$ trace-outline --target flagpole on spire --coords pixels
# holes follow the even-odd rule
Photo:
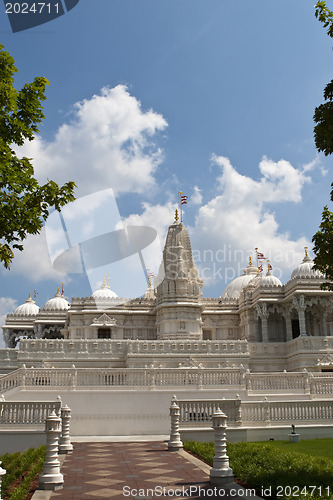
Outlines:
[[[182,203],[181,203],[183,192],[180,192],[178,193],[180,197],[180,220],[182,223]]]
[[[259,269],[258,254],[258,247],[255,248],[256,256],[256,264],[258,269]]]
[[[180,192],[178,193],[180,197],[180,207],[181,221],[182,223],[182,214],[183,216],[182,207],[183,204],[187,204],[187,200],[188,198],[187,196],[182,193],[184,192]]]

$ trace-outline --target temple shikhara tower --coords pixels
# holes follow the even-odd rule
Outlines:
[[[168,404],[173,393],[188,398],[200,397],[205,399],[221,397],[246,404],[261,397],[282,398],[284,390],[287,401],[319,398],[315,394],[332,394],[329,372],[333,372],[333,292],[322,289],[325,277],[313,268],[313,262],[306,249],[303,261],[292,271],[289,281],[284,284],[274,276],[269,262],[267,272],[250,258],[242,275],[230,282],[219,298],[203,298],[203,281],[194,262],[189,234],[177,211],[175,219],[168,229],[157,288],[150,280],[143,297],[131,299],[117,297],[106,281],[89,297],[77,297],[68,302],[59,291],[40,309],[30,295],[25,302],[7,316],[3,331],[6,347],[0,351],[0,369],[11,390],[15,386],[15,397],[26,401],[48,391],[64,391],[73,412],[73,423],[76,434],[95,433],[97,421],[100,433],[119,434],[123,419],[135,422],[132,433],[158,432],[167,428]],[[92,405],[86,406],[87,396],[91,397]]]

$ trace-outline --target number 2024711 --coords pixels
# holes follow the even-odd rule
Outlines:
[[[14,2],[16,3],[7,2],[5,5],[7,15],[8,14],[39,14],[43,13],[52,14],[59,14],[59,2],[53,4],[49,3],[41,3],[43,2],[34,3],[29,7],[28,3],[22,3]]]

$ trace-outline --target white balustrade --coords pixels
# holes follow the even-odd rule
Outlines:
[[[269,394],[275,391],[279,393],[290,393],[294,391],[301,393],[316,395],[325,395],[330,396],[333,392],[333,377],[331,373],[293,372],[252,373],[244,368],[210,368],[200,367],[158,368],[151,366],[147,368],[78,368],[74,365],[70,368],[28,368],[22,367],[9,374],[0,377],[0,394],[21,386],[26,390],[37,387],[69,387],[73,389],[85,387],[166,387],[196,387],[200,389],[222,388],[246,389],[250,394],[261,393]]]
[[[206,426],[211,423],[212,416],[217,409],[219,408],[228,415],[229,421],[233,423],[233,425],[239,425],[241,422],[241,403],[240,399],[217,399],[197,400],[192,399],[190,400],[179,400],[178,403],[180,410],[180,423],[183,428],[187,427]]]
[[[39,424],[44,424],[46,417],[53,411],[59,414],[61,406],[61,401],[49,402],[26,402],[0,401],[0,424],[7,425]]]
[[[219,408],[228,415],[228,419],[231,426],[266,424],[273,423],[291,423],[295,421],[309,422],[311,421],[327,423],[331,422],[333,418],[333,400],[287,401],[276,401],[272,402],[266,398],[262,401],[245,401],[241,402],[240,399],[214,399],[179,400],[177,403],[180,409],[180,428],[185,429],[191,427],[206,427],[208,426],[215,411]]]

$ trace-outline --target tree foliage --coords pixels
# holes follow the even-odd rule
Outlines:
[[[322,221],[316,234],[314,235],[312,240],[314,244],[315,260],[315,269],[316,269],[324,273],[327,279],[333,282],[333,212],[329,211],[326,204],[322,213]],[[323,285],[323,288],[333,289],[333,284],[328,282]],[[333,190],[332,188],[331,197],[331,201],[333,201]]]
[[[14,89],[14,74],[18,71],[14,65],[14,60],[0,43],[0,260],[6,268],[9,268],[14,256],[13,249],[23,250],[23,240],[30,234],[35,234],[39,233],[53,206],[59,212],[62,206],[75,199],[74,194],[75,182],[69,182],[61,186],[50,179],[45,185],[40,185],[34,175],[34,168],[30,159],[25,157],[19,158],[14,150],[15,145],[20,146],[27,140],[32,141],[39,131],[38,126],[44,118],[42,103],[45,99],[45,89],[48,82],[44,77],[36,77],[32,83],[28,83],[20,90]]]
[[[322,287],[333,290],[333,212],[329,211],[326,204],[322,213],[322,220],[319,229],[312,239],[314,246],[313,250],[315,254],[314,268],[324,273],[328,281]],[[313,119],[316,124],[314,128],[314,135],[316,148],[319,152],[323,152],[326,156],[333,153],[333,80],[326,85],[324,92],[324,103],[315,108]],[[328,35],[333,39],[333,13],[326,5],[325,1],[319,0],[315,6],[315,15],[327,30]],[[333,201],[333,182],[332,184],[331,201]]]
[[[323,153],[327,156],[333,152],[333,79],[326,86],[324,90],[324,98],[326,102],[316,107],[313,118],[315,123],[314,132],[315,144],[318,151]],[[333,12],[329,10],[324,1],[318,1],[315,7],[315,15],[327,30],[327,34],[333,39]]]

